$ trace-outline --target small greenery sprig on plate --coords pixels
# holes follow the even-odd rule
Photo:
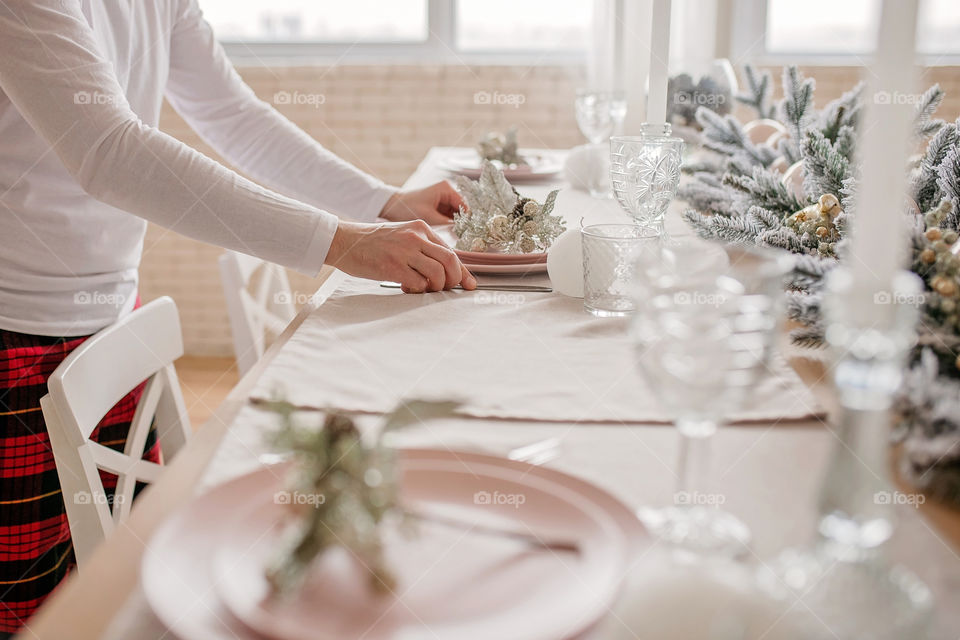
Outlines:
[[[272,435],[272,445],[276,451],[292,453],[294,460],[284,484],[286,495],[311,496],[310,500],[289,500],[291,521],[282,538],[280,548],[266,570],[266,577],[275,595],[290,593],[301,584],[313,562],[326,551],[335,547],[346,548],[369,572],[369,584],[372,591],[385,594],[394,588],[395,580],[385,559],[382,526],[388,521],[397,523],[401,530],[411,531],[414,523],[399,503],[399,482],[395,450],[384,445],[384,436],[392,431],[433,418],[449,416],[457,405],[450,402],[409,401],[388,416],[372,443],[367,443],[351,417],[338,412],[328,412],[321,426],[301,424],[295,417],[296,407],[285,400],[274,400],[264,407],[280,416],[280,428]]]
[[[565,229],[565,224],[560,217],[551,215],[559,190],[551,191],[542,204],[531,198],[522,197],[508,182],[501,171],[492,162],[484,161],[479,179],[475,181],[462,176],[457,177],[456,185],[468,208],[454,214],[454,233],[457,238],[456,249],[464,251],[512,253],[531,253],[546,250]]]

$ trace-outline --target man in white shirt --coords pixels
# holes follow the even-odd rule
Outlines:
[[[0,0],[0,464],[0,502],[0,557],[19,558],[15,576],[0,558],[0,637],[21,625],[66,570],[65,553],[53,553],[54,542],[63,542],[62,498],[59,512],[49,505],[20,516],[11,504],[32,504],[56,482],[44,426],[35,417],[46,379],[75,337],[91,335],[134,308],[137,296],[137,274],[147,222],[315,275],[325,262],[356,276],[399,281],[407,292],[435,291],[458,285],[473,289],[475,280],[425,223],[445,220],[462,202],[446,182],[418,191],[398,192],[333,155],[252,93],[231,66],[194,0]],[[228,161],[260,184],[253,183],[156,129],[164,96],[204,140]]]

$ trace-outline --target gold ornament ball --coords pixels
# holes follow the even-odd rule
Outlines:
[[[922,263],[929,264],[933,264],[936,260],[936,252],[929,248],[923,250],[920,254],[920,259]]]
[[[928,229],[925,233],[927,239],[932,242],[940,240],[943,234],[939,228]]]
[[[952,297],[956,295],[958,290],[956,282],[944,276],[936,276],[931,282],[931,286],[936,292],[945,297]]]

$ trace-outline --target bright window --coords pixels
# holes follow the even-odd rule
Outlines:
[[[229,53],[236,59],[263,61],[271,59],[332,57],[338,60],[361,60],[448,63],[462,63],[467,56],[478,59],[528,63],[532,60],[584,60],[589,44],[594,0],[198,0],[206,18]]]
[[[228,42],[271,42],[380,43],[425,41],[428,35],[427,0],[200,0],[200,5],[219,39]]]
[[[875,48],[879,17],[880,2],[875,0],[767,0],[766,23],[766,51],[773,54],[843,55],[856,54],[869,54]],[[960,54],[960,2],[956,0],[921,0],[918,23],[917,40],[918,51],[931,56]]]
[[[456,48],[466,51],[479,51],[516,50],[521,51],[584,50],[588,47],[593,10],[593,0],[456,0]]]

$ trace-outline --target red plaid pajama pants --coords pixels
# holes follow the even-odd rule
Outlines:
[[[47,392],[47,378],[68,354],[87,338],[60,338],[28,335],[0,330],[0,639],[18,631],[45,599],[64,578],[74,564],[73,548],[60,485],[39,401]],[[132,418],[142,393],[142,384],[129,394],[105,416],[90,437],[103,445],[122,450]],[[160,462],[159,447],[152,432],[146,445],[144,458]],[[116,483],[116,476],[100,472],[109,497]]]

